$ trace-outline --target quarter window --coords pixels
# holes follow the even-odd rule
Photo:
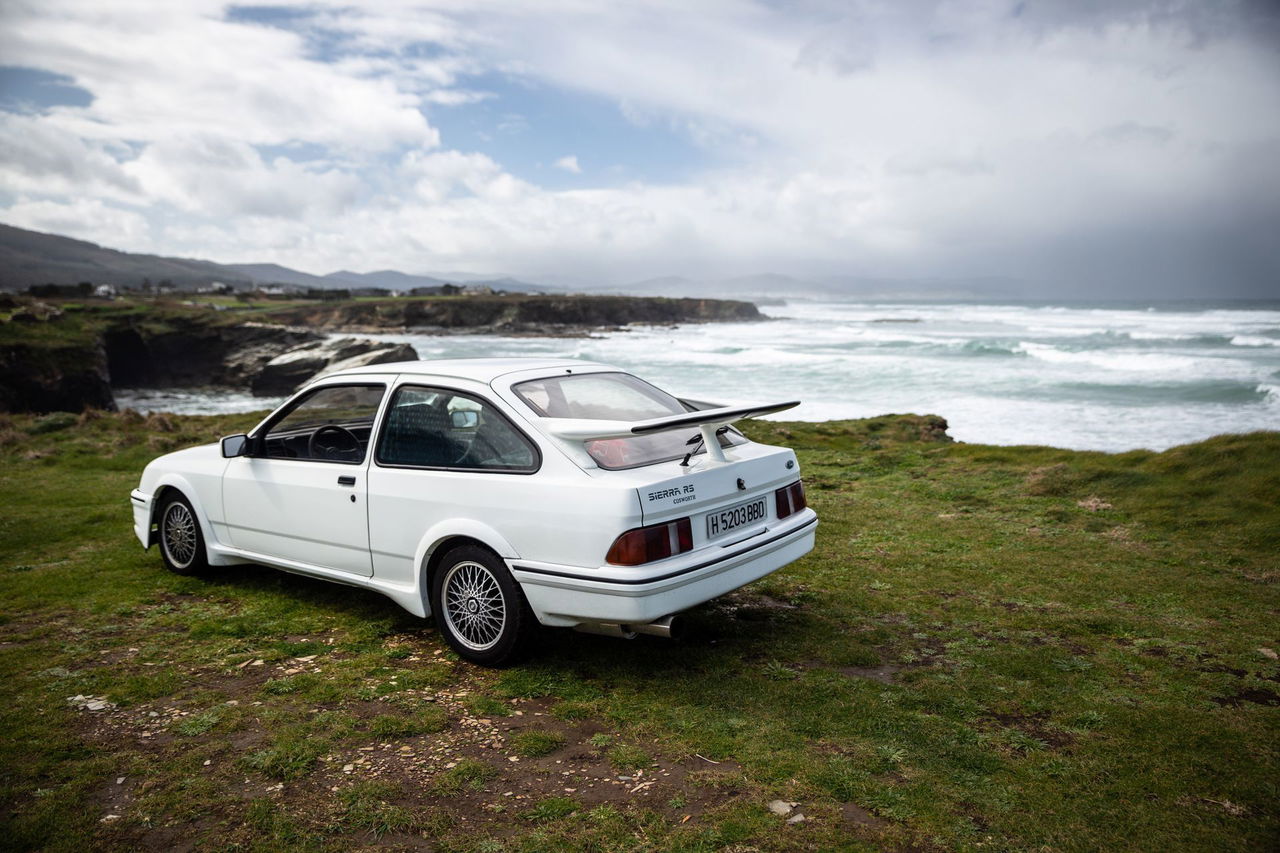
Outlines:
[[[479,398],[451,390],[404,386],[396,391],[388,411],[376,457],[379,464],[394,466],[525,472],[535,471],[540,461],[535,446],[491,404]]]

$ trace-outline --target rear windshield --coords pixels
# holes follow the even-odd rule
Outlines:
[[[513,386],[515,393],[541,417],[597,420],[638,421],[684,413],[696,410],[671,395],[631,375],[622,373],[595,373],[561,376],[527,381]],[[595,462],[602,468],[613,470],[638,467],[681,458],[690,453],[703,453],[698,429],[682,429],[642,436],[586,441],[584,447]],[[729,429],[718,437],[722,448],[743,443],[747,440],[735,430]]]

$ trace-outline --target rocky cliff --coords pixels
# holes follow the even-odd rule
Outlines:
[[[763,319],[753,303],[728,300],[584,295],[552,296],[494,295],[420,299],[410,298],[313,304],[271,311],[265,319],[286,324],[320,329],[360,331],[410,328],[429,331],[541,335],[578,334],[595,329],[616,328],[636,324],[660,325],[693,322],[737,322]]]
[[[332,342],[314,330],[269,324],[236,322],[236,318],[205,310],[160,308],[96,311],[77,306],[64,311],[47,303],[9,300],[0,306],[0,411],[23,412],[80,411],[86,408],[115,409],[113,388],[184,387],[243,387],[261,395],[284,395],[322,372],[368,364],[417,359],[412,346],[348,338]]]

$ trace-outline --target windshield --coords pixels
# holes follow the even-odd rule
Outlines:
[[[593,373],[559,376],[522,382],[512,387],[515,393],[541,417],[595,420],[639,421],[696,411],[696,407],[687,404],[637,377],[622,373]],[[613,470],[637,467],[681,458],[690,453],[704,453],[698,430],[681,429],[641,436],[586,441],[583,446],[600,468]],[[735,430],[728,429],[718,436],[722,448],[744,443],[747,439]]]

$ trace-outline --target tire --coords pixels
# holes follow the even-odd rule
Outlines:
[[[439,631],[451,648],[466,660],[485,666],[498,667],[514,663],[530,651],[538,623],[521,590],[499,558],[487,549],[473,545],[462,545],[447,551],[433,575],[431,586],[431,605]]]
[[[172,492],[161,503],[158,526],[158,540],[163,563],[168,570],[180,575],[192,575],[208,569],[207,554],[203,537],[196,514],[189,501],[179,493]]]

